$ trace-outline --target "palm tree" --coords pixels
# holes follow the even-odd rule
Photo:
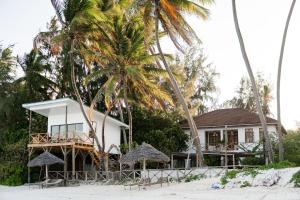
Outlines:
[[[266,119],[263,112],[259,96],[259,93],[257,88],[256,83],[252,70],[248,57],[246,52],[244,43],[239,26],[236,9],[236,5],[235,0],[232,0],[232,5],[234,22],[236,31],[238,38],[242,54],[252,85],[253,92],[255,97],[257,111],[261,122],[264,134],[264,138],[266,142],[266,149],[269,161],[272,163],[273,161],[273,152],[270,139],[268,133]]]
[[[106,75],[107,80],[101,89],[105,97],[105,102],[108,109],[118,102],[117,108],[121,108],[124,103],[127,110],[129,121],[129,148],[131,148],[132,142],[132,122],[131,105],[135,103],[150,108],[164,108],[168,105],[173,105],[172,99],[169,95],[157,82],[161,81],[162,78],[168,78],[166,72],[155,65],[155,56],[149,55],[144,44],[144,27],[141,19],[137,17],[133,18],[129,21],[123,15],[115,15],[111,20],[107,21],[105,26],[99,30],[102,31],[101,37],[96,44],[92,44],[93,48],[92,54],[96,54],[96,61],[103,69],[93,71],[86,81],[89,81]],[[104,133],[102,133],[103,141],[104,143]]]
[[[281,48],[280,53],[279,61],[278,65],[277,82],[277,121],[279,148],[279,160],[282,161],[284,160],[284,151],[282,135],[281,114],[280,93],[281,77],[281,75],[282,63],[284,51],[287,33],[289,25],[289,24],[293,11],[296,1],[297,0],[293,0],[291,5],[290,8],[286,22],[282,40]]]
[[[91,131],[95,138],[99,151],[101,150],[101,146],[97,137],[94,129],[90,119],[84,108],[84,104],[76,84],[75,74],[74,59],[82,59],[82,55],[79,54],[85,48],[89,38],[90,34],[96,31],[96,24],[102,23],[105,18],[104,12],[106,9],[110,9],[110,3],[105,1],[91,0],[64,0],[62,3],[58,0],[51,0],[53,6],[56,12],[57,17],[62,26],[62,30],[58,36],[53,39],[56,43],[60,43],[60,46],[69,48],[69,62],[71,69],[71,84],[73,88],[75,95],[80,106],[81,111]]]
[[[163,29],[168,35],[174,44],[178,49],[182,51],[182,48],[178,39],[179,35],[187,44],[191,45],[195,38],[199,43],[200,41],[196,34],[186,21],[182,15],[182,13],[190,13],[195,14],[201,18],[206,19],[209,14],[208,10],[201,5],[197,4],[193,1],[187,0],[145,0],[147,1],[134,0],[129,9],[130,12],[134,12],[139,7],[143,7],[143,16],[146,29],[145,30],[145,38],[150,37],[153,21],[155,22],[155,33],[156,45],[162,62],[170,78],[171,85],[173,88],[178,101],[182,106],[190,128],[196,149],[197,160],[198,165],[202,165],[203,160],[203,156],[201,150],[201,146],[197,128],[186,103],[184,97],[181,92],[177,82],[165,58],[160,45],[159,36],[159,21]],[[212,3],[214,0],[198,0],[202,4]],[[154,11],[154,17],[153,14],[153,9]]]

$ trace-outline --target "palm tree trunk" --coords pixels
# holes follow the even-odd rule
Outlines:
[[[121,122],[125,123],[124,120],[123,111],[122,110],[120,100],[119,102],[118,111],[120,115],[120,118]],[[127,140],[126,131],[124,127],[122,127],[122,132],[124,144],[128,145],[126,144],[128,144]]]
[[[190,113],[186,103],[177,83],[177,82],[172,72],[165,59],[160,45],[159,38],[158,28],[159,18],[158,13],[159,15],[159,1],[155,0],[155,16],[156,14],[155,21],[155,34],[157,47],[162,61],[167,72],[170,78],[171,84],[174,90],[176,96],[179,102],[182,106],[186,116],[192,135],[192,140],[196,148],[196,154],[197,164],[198,166],[202,166],[203,162],[203,155],[202,155],[200,139],[198,133],[198,131],[194,121]]]
[[[241,33],[238,22],[237,14],[236,9],[236,5],[235,0],[232,0],[232,5],[234,22],[236,31],[238,38],[243,58],[248,72],[252,85],[253,92],[255,97],[257,110],[260,120],[261,121],[265,139],[266,141],[266,149],[269,161],[272,163],[273,161],[273,152],[271,143],[270,138],[268,134],[267,125],[265,117],[263,113],[261,103],[259,99],[259,94],[256,86],[256,82],[254,77],[250,63],[246,52],[245,47]]]
[[[127,110],[128,116],[129,128],[128,143],[129,151],[131,150],[132,146],[133,139],[132,138],[132,116],[131,109],[130,109],[127,97],[127,96],[128,95],[124,96],[125,105]]]
[[[282,63],[285,45],[287,33],[289,25],[289,24],[293,11],[296,1],[297,0],[293,0],[289,11],[283,35],[280,53],[278,68],[277,81],[277,125],[278,131],[277,129],[278,136],[279,156],[279,161],[283,161],[284,159],[284,149],[282,135],[281,115],[281,110],[280,93],[281,79],[281,75]]]
[[[80,96],[80,94],[76,85],[75,75],[74,60],[73,56],[74,50],[74,39],[72,39],[71,42],[71,50],[69,56],[70,56],[71,74],[71,83],[73,88],[78,102],[80,106],[80,109],[91,131],[93,136],[94,136],[96,143],[97,146],[99,151],[101,152],[102,149],[100,143],[93,127],[91,122],[88,117],[84,109],[84,105],[82,100]]]

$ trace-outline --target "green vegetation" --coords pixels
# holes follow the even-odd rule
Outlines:
[[[296,166],[296,164],[288,161],[280,161],[282,162],[273,163],[268,165],[261,166],[258,168],[262,170],[271,169],[281,169],[285,168],[294,167]]]
[[[300,166],[300,129],[296,131],[289,131],[287,135],[283,137],[284,149],[284,158],[289,161],[294,163],[298,166]]]
[[[198,180],[199,180],[203,177],[200,175],[191,175],[189,176],[184,179],[186,183],[187,182],[190,182]]]
[[[294,174],[290,182],[293,182],[295,187],[300,187],[300,171],[298,171],[298,172]]]
[[[259,172],[257,169],[251,168],[247,168],[249,169],[244,169],[243,172],[246,176],[250,175],[253,179],[254,178],[259,174]]]
[[[251,186],[251,184],[247,181],[243,181],[240,187],[242,188]]]
[[[220,180],[220,181],[222,185],[226,185],[229,181],[228,179],[231,179],[236,178],[237,174],[241,172],[237,170],[230,170],[226,172],[225,175],[222,176]]]

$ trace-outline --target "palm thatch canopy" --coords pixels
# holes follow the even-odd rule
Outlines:
[[[64,164],[64,162],[63,160],[48,152],[45,152],[41,154],[32,160],[28,162],[27,166],[30,167],[40,166],[56,164],[56,163],[60,164]]]
[[[144,143],[138,147],[137,148],[132,150],[125,155],[120,159],[120,163],[124,164],[128,164],[130,165],[142,160],[146,160],[160,162],[169,162],[170,160],[170,158],[166,155],[160,151],[156,149],[151,145],[146,143]]]

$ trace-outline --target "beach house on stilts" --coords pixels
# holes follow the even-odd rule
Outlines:
[[[80,109],[79,103],[69,98],[58,99],[33,103],[23,104],[23,107],[29,111],[30,120],[29,129],[29,142],[28,146],[29,154],[29,161],[34,153],[39,154],[48,151],[64,160],[64,166],[50,166],[49,173],[56,177],[54,178],[77,179],[81,178],[86,179],[87,174],[83,174],[79,172],[94,171],[99,170],[101,154],[96,143],[95,138],[91,133],[88,125]],[[122,127],[127,128],[129,126],[118,120],[108,116],[105,122],[105,153],[118,157],[119,152],[118,148],[109,148],[113,146],[116,147],[120,146],[121,138],[121,131]],[[96,132],[96,134],[100,144],[102,144],[102,125],[104,117],[104,114],[95,110],[90,111],[88,106],[84,106],[84,109],[91,114],[92,124]],[[46,117],[48,122],[47,129],[44,133],[35,133],[31,131],[32,112],[39,114]],[[30,170],[28,180],[30,183]]]

